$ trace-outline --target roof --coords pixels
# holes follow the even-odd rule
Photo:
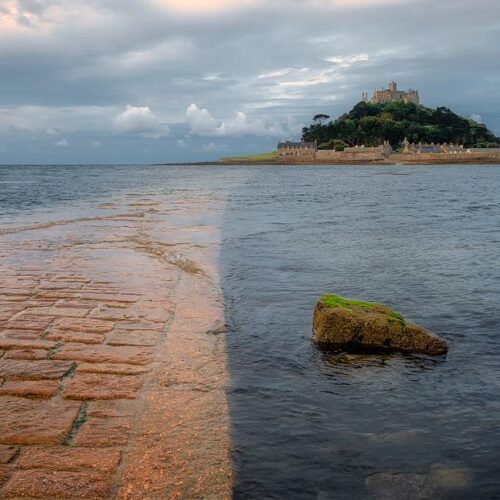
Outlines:
[[[472,152],[479,153],[500,153],[500,148],[470,148],[471,153]]]
[[[417,152],[426,153],[440,153],[442,148],[438,145],[417,145],[416,148]]]
[[[314,142],[297,142],[287,141],[285,142],[280,142],[278,145],[278,149],[292,148],[295,149],[316,149],[318,145]]]

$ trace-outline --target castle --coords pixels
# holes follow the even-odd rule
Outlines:
[[[374,92],[371,101],[369,101],[368,93],[363,93],[362,98],[363,102],[368,102],[379,104],[391,102],[396,102],[413,103],[419,106],[420,102],[418,91],[411,89],[407,91],[398,91],[396,82],[391,82],[388,89],[376,90]]]

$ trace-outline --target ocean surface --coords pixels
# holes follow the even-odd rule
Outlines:
[[[226,307],[228,363],[231,378],[228,390],[237,499],[364,499],[389,498],[500,499],[500,167],[490,166],[255,167],[66,166],[0,166],[0,228],[99,214],[98,204],[129,193],[153,194],[194,200],[205,198],[221,200],[221,283]],[[311,321],[315,301],[325,291],[388,304],[409,318],[449,340],[450,350],[446,358],[394,355],[359,356],[319,352],[311,341]]]

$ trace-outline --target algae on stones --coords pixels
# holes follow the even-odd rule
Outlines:
[[[338,307],[346,309],[350,311],[354,308],[358,308],[366,310],[372,310],[385,313],[388,321],[398,321],[402,326],[406,326],[406,321],[404,317],[387,306],[375,303],[355,300],[346,298],[335,294],[325,294],[320,298],[320,302],[325,306],[333,308]]]

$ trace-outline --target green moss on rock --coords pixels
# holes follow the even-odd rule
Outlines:
[[[313,320],[313,327],[314,339],[318,345],[330,348],[340,348],[350,350],[393,350],[422,353],[432,355],[445,355],[448,349],[446,342],[441,338],[427,331],[423,328],[406,322],[403,316],[384,305],[375,303],[350,299],[332,294],[322,296],[316,305]]]
[[[357,308],[367,310],[372,310],[385,313],[387,317],[388,321],[398,321],[402,326],[406,326],[406,321],[402,315],[396,312],[387,306],[375,303],[355,300],[332,294],[325,294],[320,298],[320,302],[327,307],[340,307],[352,311]]]

